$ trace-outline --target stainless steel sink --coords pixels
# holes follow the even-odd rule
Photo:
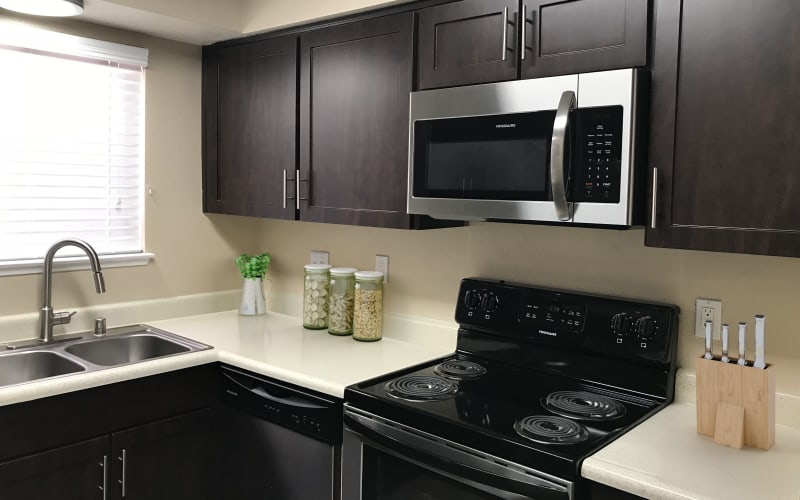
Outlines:
[[[65,348],[66,352],[97,365],[106,366],[112,366],[137,362],[160,357],[167,356],[189,351],[191,348],[153,334],[147,334],[139,334],[117,337],[113,337],[73,344]]]
[[[14,352],[0,356],[0,386],[5,386],[73,373],[86,371],[86,368],[77,362],[57,353],[43,350],[34,350],[23,352]]]
[[[109,328],[104,336],[96,336],[89,332],[63,338],[55,337],[53,343],[41,343],[30,347],[5,351],[0,345],[0,387],[35,381],[45,378],[76,373],[85,373],[149,360],[199,351],[212,347],[147,325],[132,325],[124,327]]]

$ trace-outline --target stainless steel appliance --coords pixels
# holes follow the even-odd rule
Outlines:
[[[218,496],[229,500],[267,498],[286,500],[335,500],[340,498],[340,447],[342,432],[341,416],[342,400],[236,369],[225,365],[221,369],[222,405],[219,452],[217,468],[222,479]]]
[[[619,70],[415,92],[411,93],[408,212],[446,219],[481,220],[511,220],[629,227],[643,223],[645,178],[641,156],[646,148],[641,145],[646,76],[638,69]]]
[[[349,500],[432,499],[586,499],[589,484],[580,477],[581,461],[668,404],[673,398],[678,317],[678,308],[673,306],[548,289],[484,279],[464,279],[459,292],[456,319],[460,325],[456,352],[450,357],[348,387],[345,392],[342,468],[342,496]]]

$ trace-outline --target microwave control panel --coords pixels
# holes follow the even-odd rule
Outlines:
[[[575,137],[576,145],[572,150],[575,156],[574,179],[572,201],[581,202],[618,203],[620,199],[622,123],[624,109],[620,106],[608,106],[610,107],[582,108],[577,111],[577,132]]]

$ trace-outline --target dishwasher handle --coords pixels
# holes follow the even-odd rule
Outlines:
[[[223,376],[237,386],[258,398],[267,400],[287,407],[318,410],[325,410],[327,407],[313,402],[309,399],[297,394],[293,394],[282,396],[270,392],[268,385],[262,381],[250,377],[242,376],[237,376],[228,372],[224,372]]]

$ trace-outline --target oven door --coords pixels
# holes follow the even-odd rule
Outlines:
[[[350,500],[403,500],[412,499],[461,500],[517,500],[528,499],[541,500],[572,499],[573,483],[480,452],[345,405],[344,416],[345,427],[342,451],[342,498]]]

